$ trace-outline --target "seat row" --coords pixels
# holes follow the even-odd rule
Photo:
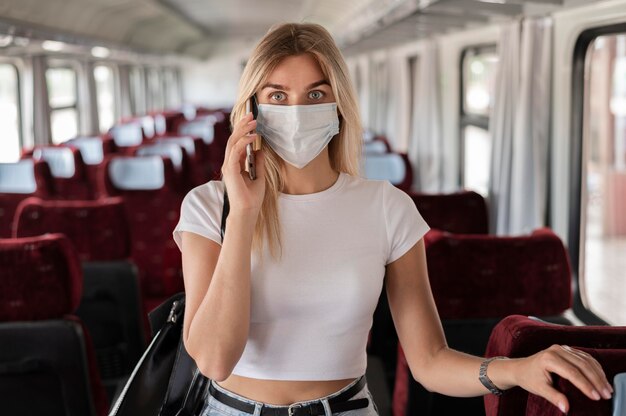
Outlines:
[[[445,195],[428,195],[408,192],[431,229],[424,238],[430,284],[448,344],[452,348],[479,356],[502,355],[516,357],[530,355],[556,342],[591,349],[593,355],[606,367],[609,378],[624,370],[624,364],[617,364],[617,357],[625,357],[626,328],[577,328],[563,315],[572,305],[571,271],[568,253],[560,238],[547,228],[539,228],[528,235],[510,236],[488,235],[487,205],[483,197],[473,192],[464,191]],[[544,400],[517,389],[500,398],[489,395],[484,398],[454,398],[429,392],[412,378],[402,347],[398,341],[384,290],[374,317],[368,352],[383,358],[392,392],[393,416],[453,414],[477,415],[558,414],[559,410]],[[610,414],[611,403],[590,401],[566,380],[558,382],[577,402],[578,414]],[[535,336],[536,326],[541,326],[541,333],[548,336],[540,342]],[[547,322],[527,319],[525,315],[540,316]],[[530,340],[523,341],[518,336],[527,330]],[[621,336],[621,342],[606,343]],[[524,348],[513,346],[522,341]],[[562,337],[564,333],[577,335]]]
[[[568,254],[560,238],[547,228],[534,230],[530,235],[514,236],[494,236],[486,234],[456,234],[433,229],[426,234],[425,241],[428,274],[430,285],[448,344],[452,349],[483,357],[492,330],[505,317],[515,314],[539,316],[554,322],[571,324],[562,314],[572,306],[571,273]],[[423,414],[428,415],[449,414],[484,415],[483,398],[455,398],[428,392],[410,376],[402,347],[398,342],[395,360],[394,399],[395,415]],[[393,338],[392,334],[386,334],[387,343]]]
[[[103,334],[93,334],[78,314],[81,307],[91,309],[95,312],[98,304],[86,305],[82,297],[84,289],[83,273],[73,244],[64,235],[52,233],[41,236],[7,240],[0,239],[0,330],[2,345],[0,349],[0,398],[3,414],[49,414],[105,416],[109,409],[109,399],[101,380],[101,366],[97,365],[97,350],[93,345],[103,341],[95,338]],[[100,305],[104,314],[111,312],[105,305],[118,300],[101,296]],[[121,349],[131,346],[118,341],[120,337],[113,337],[110,348]],[[111,324],[119,324],[120,315],[109,316]],[[114,326],[111,330],[114,334],[118,328]],[[132,320],[132,315],[122,317]]]

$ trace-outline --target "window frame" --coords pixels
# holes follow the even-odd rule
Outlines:
[[[96,109],[98,113],[98,132],[103,133],[100,127],[100,111],[98,101],[98,91],[97,82],[95,79],[95,71],[98,66],[103,66],[109,68],[111,71],[113,86],[113,126],[115,125],[117,120],[121,119],[121,102],[119,94],[119,82],[120,84],[118,66],[113,62],[101,60],[93,62],[93,75],[95,83],[95,95]]]
[[[164,87],[162,67],[157,65],[148,65],[144,67],[144,84],[146,99],[146,114],[152,113],[152,112],[164,110]],[[152,91],[152,82],[151,77],[156,76],[157,91]],[[156,101],[159,101],[158,106]]]
[[[465,59],[471,54],[476,55],[488,52],[497,53],[497,43],[490,42],[471,45],[462,49],[459,61],[459,130],[458,134],[459,138],[459,162],[458,181],[459,187],[464,188],[465,184],[465,128],[469,126],[480,128],[489,132],[490,116],[479,115],[465,112],[465,101],[466,97],[465,90],[466,83],[464,69]]]
[[[17,83],[17,89],[16,87],[17,97],[17,120],[18,124],[17,128],[18,136],[18,144],[20,151],[20,155],[24,147],[24,128],[23,124],[24,120],[23,115],[22,85],[22,78],[20,69],[20,65],[15,60],[8,58],[0,57],[0,65],[8,65],[12,66],[15,71]]]
[[[53,58],[53,59],[48,58],[46,64],[46,70],[44,76],[46,80],[46,87],[48,94],[48,119],[50,123],[50,143],[53,144],[55,139],[52,136],[52,115],[55,111],[71,109],[75,109],[76,113],[76,130],[80,135],[82,118],[80,108],[80,82],[79,78],[81,75],[81,69],[78,63],[67,60]],[[53,107],[50,102],[49,88],[48,84],[47,73],[49,69],[68,69],[74,71],[75,77],[75,100],[73,105],[69,105],[56,107]]]
[[[148,94],[146,86],[146,66],[139,64],[132,64],[129,68],[130,97],[131,113],[135,115],[141,115],[147,113],[148,104],[147,100],[148,98]],[[140,88],[140,93],[141,97],[137,96],[133,90],[136,86],[133,85],[133,71],[137,71],[139,75],[139,79],[137,84]],[[141,109],[139,105],[139,104],[141,104]]]
[[[585,73],[587,52],[591,44],[597,37],[611,35],[626,34],[626,22],[587,29],[580,33],[576,41],[572,58],[572,82],[571,86],[572,96],[570,112],[571,141],[570,163],[569,204],[569,217],[567,245],[571,263],[573,286],[573,300],[572,307],[574,314],[586,324],[595,325],[606,325],[609,324],[584,305],[581,292],[580,269],[581,249],[585,246],[581,245],[582,227],[587,227],[582,217],[583,177],[586,156],[584,144],[585,90]]]

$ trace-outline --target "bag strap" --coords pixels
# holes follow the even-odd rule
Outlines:
[[[184,311],[185,292],[180,292],[173,295],[153,310],[148,313],[148,317],[151,330],[151,336],[154,337],[159,330],[164,326],[172,312],[173,302],[178,301],[177,307],[174,311],[177,319],[181,318]]]
[[[228,196],[227,191],[225,185],[224,186],[224,198],[222,214],[221,225],[221,236],[222,242],[224,237],[226,226],[226,220],[229,213],[230,208]]]

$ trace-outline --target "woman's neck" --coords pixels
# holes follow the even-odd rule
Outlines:
[[[283,168],[284,187],[281,193],[295,195],[299,195],[310,194],[320,192],[331,187],[338,179],[340,173],[332,169],[328,156],[324,157],[323,152],[306,166],[302,169],[296,168],[286,163]]]

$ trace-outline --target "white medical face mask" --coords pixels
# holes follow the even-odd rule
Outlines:
[[[323,103],[325,104],[301,105],[285,105],[259,104],[256,130],[278,155],[284,160],[297,168],[302,169],[312,161],[327,146],[330,141],[339,131],[339,122],[336,103]]]

